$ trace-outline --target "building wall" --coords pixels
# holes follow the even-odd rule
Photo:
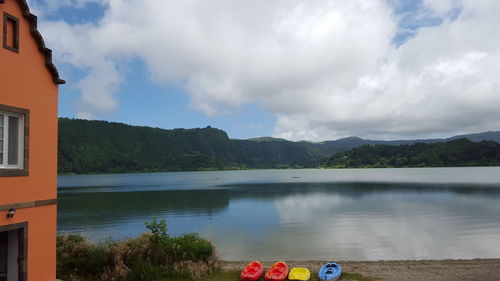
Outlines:
[[[10,219],[6,219],[6,212],[0,212],[0,226],[25,222],[28,222],[27,269],[28,277],[28,281],[52,281],[56,279],[56,219],[57,209],[55,205],[22,209],[18,209],[14,218]]]
[[[3,33],[3,13],[6,12],[20,19],[19,32],[19,54],[3,48],[2,38],[0,35],[0,104],[17,107],[29,110],[29,176],[13,177],[0,177],[0,205],[6,205],[14,203],[53,199],[57,197],[57,95],[58,87],[53,81],[52,75],[45,65],[45,57],[40,51],[36,41],[30,33],[30,23],[22,16],[22,11],[16,0],[6,0],[0,7],[0,34]],[[46,206],[18,209],[14,219],[6,219],[6,211],[0,211],[0,226],[23,222],[28,222],[28,281],[51,281],[55,279],[55,265],[56,259],[55,250],[57,205]]]
[[[0,200],[0,204],[16,202],[31,201],[56,198],[57,170],[57,86],[53,81],[51,73],[45,66],[45,58],[39,50],[35,39],[31,36],[29,23],[23,18],[21,10],[16,0],[6,0],[4,4],[0,4],[0,13],[6,12],[20,19],[20,49],[19,54],[0,47],[0,104],[18,107],[30,110],[29,133],[29,177],[21,177],[0,178],[0,185],[2,189]],[[3,192],[7,186],[9,192]],[[3,26],[3,20],[0,24]]]

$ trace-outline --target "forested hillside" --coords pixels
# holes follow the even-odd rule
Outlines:
[[[474,151],[478,149],[496,149],[495,143],[474,143],[470,141],[428,146],[420,143],[430,144],[445,141],[440,139],[424,140],[375,141],[353,137],[319,143],[307,142],[293,142],[282,139],[266,137],[243,140],[230,139],[224,131],[210,127],[195,129],[181,129],[167,130],[158,128],[142,127],[104,121],[94,121],[59,118],[59,173],[104,173],[160,171],[183,171],[227,169],[276,168],[294,168],[326,166],[337,167],[369,167],[434,166],[451,165],[455,166],[499,163],[490,154],[477,156]],[[499,131],[463,136],[475,141],[500,139]],[[352,149],[363,145],[363,147],[337,155],[329,159],[335,153]],[[447,152],[461,155],[447,158]],[[463,155],[462,146],[471,150]]]
[[[99,121],[76,120],[60,118],[59,123],[59,173],[98,173],[121,172],[158,171],[185,171],[219,169],[274,168],[316,167],[336,150],[317,143],[295,142],[272,138],[248,140],[231,140],[224,131],[210,127],[199,129],[181,129],[167,130],[156,128],[132,126],[124,124]]]
[[[335,168],[353,168],[376,167],[432,167],[487,166],[500,165],[500,143],[489,141],[474,142],[467,139],[463,138],[446,142],[434,143],[430,144],[424,143],[418,143],[410,145],[391,146],[387,145],[366,145],[346,151],[338,153],[330,158],[324,166]]]

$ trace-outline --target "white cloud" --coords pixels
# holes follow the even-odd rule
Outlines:
[[[252,1],[219,0],[209,1],[190,0],[180,1],[150,0],[144,1],[108,0],[105,16],[98,23],[86,25],[71,25],[61,22],[43,22],[43,31],[58,60],[91,71],[80,83],[83,111],[96,113],[114,111],[118,105],[115,95],[123,78],[118,63],[132,57],[141,59],[149,68],[152,80],[160,83],[181,85],[191,98],[191,106],[209,115],[225,113],[246,103],[256,102],[277,116],[275,136],[293,139],[323,140],[352,135],[379,137],[421,136],[476,131],[500,128],[500,99],[497,75],[500,69],[500,39],[496,12],[500,9],[500,2],[493,0],[424,0],[424,7],[443,17],[451,10],[460,7],[461,13],[453,20],[446,18],[442,24],[418,30],[413,38],[397,48],[392,42],[398,30],[398,21],[392,6],[384,0],[351,0],[305,1],[296,0]]]
[[[44,24],[45,37],[47,41],[54,42],[53,46],[58,54],[58,61],[69,64],[80,69],[90,69],[89,73],[82,80],[77,83],[76,88],[80,90],[81,96],[79,107],[82,111],[79,115],[85,116],[85,119],[89,119],[97,113],[101,113],[112,112],[118,108],[118,102],[115,96],[123,79],[122,75],[117,66],[119,59],[112,55],[113,51],[105,42],[103,38],[107,34],[102,34],[100,27],[92,24],[74,25],[70,25],[65,22],[59,21]]]
[[[83,119],[90,120],[94,118],[92,114],[88,112],[79,112],[78,114],[77,112],[76,118],[81,119]]]
[[[444,16],[452,10],[459,7],[459,0],[423,0],[423,5],[427,8],[431,10],[434,14],[435,15],[440,17]]]

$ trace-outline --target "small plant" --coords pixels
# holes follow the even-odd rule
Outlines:
[[[167,240],[169,237],[167,231],[167,223],[165,219],[162,219],[159,221],[156,220],[156,217],[152,217],[152,221],[148,222],[150,221],[145,222],[145,224],[146,228],[150,230],[152,234],[156,235],[163,240]]]

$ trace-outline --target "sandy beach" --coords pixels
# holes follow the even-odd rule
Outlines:
[[[360,275],[366,277],[366,281],[374,280],[381,281],[462,281],[495,281],[500,280],[500,259],[474,259],[470,260],[417,260],[395,261],[341,261],[337,262],[342,266],[344,272]],[[286,263],[291,267],[306,267],[313,271],[317,271],[324,262],[320,261],[305,261],[301,262],[289,261]],[[223,266],[224,270],[241,270],[249,261],[226,261]],[[274,262],[263,262],[264,267],[268,267]],[[359,279],[350,279],[345,277],[340,280],[361,280]]]

